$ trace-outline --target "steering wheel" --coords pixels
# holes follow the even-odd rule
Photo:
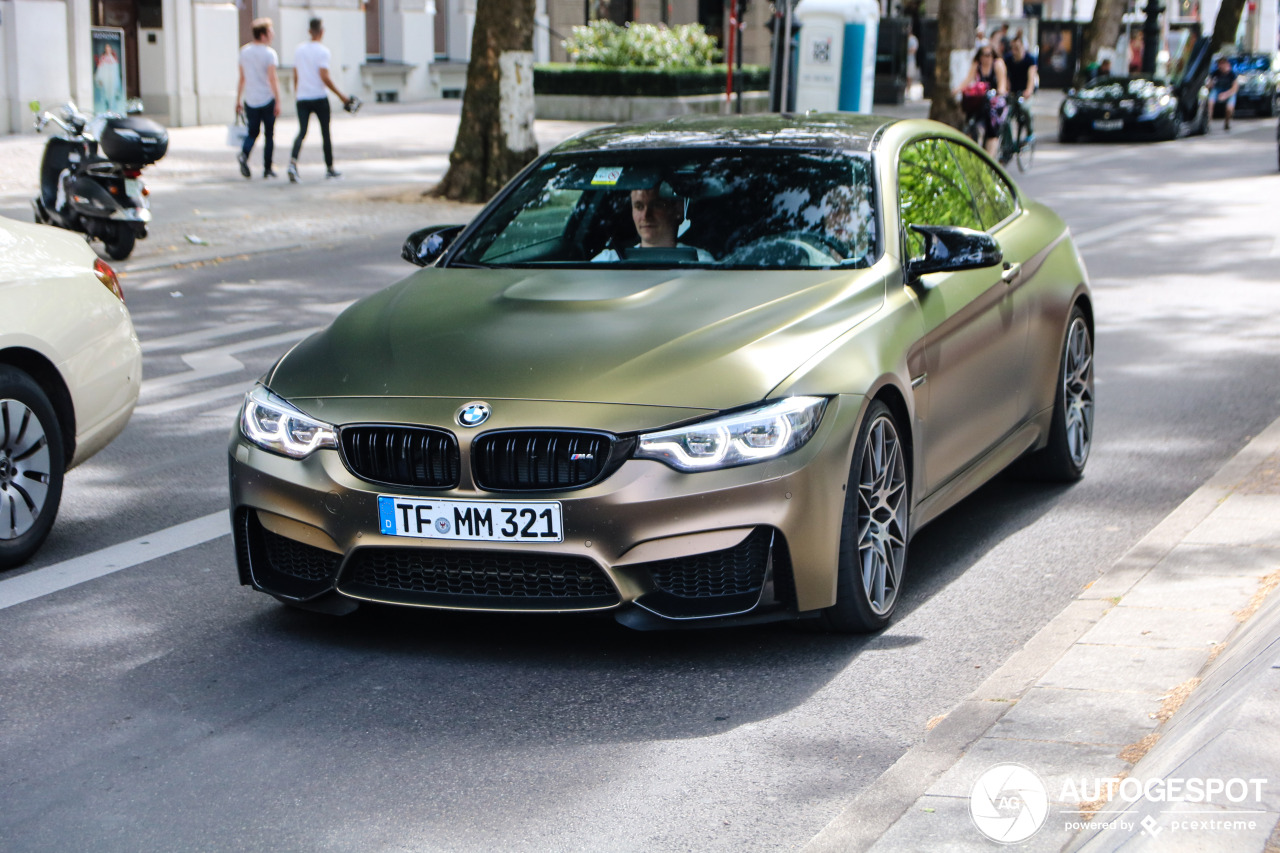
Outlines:
[[[740,247],[723,259],[721,263],[728,265],[747,265],[789,267],[816,267],[840,264],[846,250],[828,235],[807,231],[793,231],[763,237]]]

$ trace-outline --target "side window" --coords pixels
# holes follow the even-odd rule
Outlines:
[[[907,226],[912,224],[958,226],[980,230],[984,229],[965,178],[946,143],[935,138],[911,143],[903,149],[899,165],[899,197],[900,213],[906,233],[908,259],[923,256],[923,238]]]
[[[1013,214],[1017,210],[1016,196],[1001,175],[975,152],[960,143],[949,143],[973,193],[984,229],[990,229]]]

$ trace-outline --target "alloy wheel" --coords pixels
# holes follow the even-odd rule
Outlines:
[[[868,433],[859,476],[858,495],[858,557],[863,590],[871,610],[878,616],[891,612],[896,599],[906,557],[907,494],[905,462],[899,437],[891,418],[882,415],[872,425]]]
[[[1093,431],[1094,396],[1092,343],[1087,325],[1083,318],[1075,317],[1069,330],[1064,355],[1063,378],[1063,394],[1065,425],[1068,451],[1074,466],[1083,467],[1089,455]]]
[[[37,522],[46,504],[51,480],[51,462],[46,432],[38,417],[27,405],[15,399],[0,399],[0,539],[16,539],[30,530]]]

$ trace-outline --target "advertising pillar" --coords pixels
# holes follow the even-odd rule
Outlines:
[[[840,111],[871,113],[880,7],[875,0],[802,0],[793,13],[801,25],[797,63],[796,111]]]

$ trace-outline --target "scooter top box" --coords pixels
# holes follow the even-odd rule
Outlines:
[[[119,163],[132,166],[143,166],[156,162],[166,154],[168,145],[168,135],[166,130],[154,121],[138,117],[112,117],[107,119],[99,140],[100,152],[108,158]]]

